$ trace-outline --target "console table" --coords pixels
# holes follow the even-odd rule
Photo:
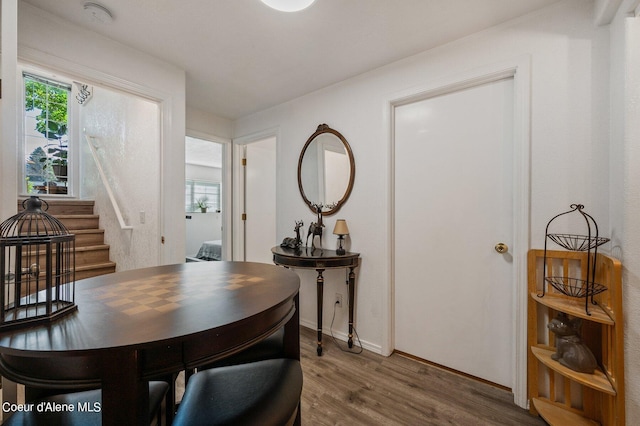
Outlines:
[[[355,269],[359,263],[359,253],[355,253],[347,252],[342,255],[338,255],[335,250],[303,247],[297,250],[278,246],[272,248],[273,258],[274,263],[289,268],[315,269],[318,273],[316,282],[317,284],[317,352],[318,356],[322,356],[322,326],[323,304],[323,290],[324,280],[323,273],[326,269],[345,268],[349,268],[348,281],[348,301],[349,305],[348,340],[348,346],[353,348],[353,321],[355,286]]]

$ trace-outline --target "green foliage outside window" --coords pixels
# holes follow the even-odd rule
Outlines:
[[[25,111],[41,110],[36,117],[36,130],[49,140],[60,141],[63,136],[67,134],[68,112],[68,96],[69,90],[46,84],[42,82],[30,79],[26,76],[25,81],[26,102]]]
[[[44,142],[41,146],[34,149],[27,157],[26,176],[29,182],[40,182],[45,184],[62,181],[66,187],[68,172],[68,140],[67,136],[68,126],[68,97],[70,93],[70,86],[25,74],[24,78],[25,98],[25,113],[34,112],[35,126],[34,130],[42,135]],[[34,187],[32,183],[27,189]]]

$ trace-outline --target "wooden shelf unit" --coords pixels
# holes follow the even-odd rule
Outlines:
[[[528,314],[528,396],[530,400],[530,413],[540,415],[549,425],[588,425],[621,426],[625,424],[624,379],[624,345],[621,278],[622,266],[617,259],[598,253],[596,260],[596,282],[606,286],[608,290],[595,296],[596,305],[590,304],[588,316],[585,310],[584,299],[563,295],[544,282],[544,250],[533,249],[528,252],[528,283],[529,289]],[[600,367],[594,374],[579,373],[565,367],[550,357],[555,351],[555,336],[547,328],[548,323],[559,311],[582,319],[581,337],[593,352]],[[558,251],[546,250],[546,276],[556,276],[586,278],[587,252]],[[539,297],[542,293],[543,285],[547,285],[544,297]]]

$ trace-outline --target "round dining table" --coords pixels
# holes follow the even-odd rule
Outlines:
[[[224,262],[194,262],[137,269],[80,280],[75,283],[77,311],[48,323],[0,332],[0,373],[12,381],[34,388],[77,389],[93,386],[102,388],[101,416],[103,425],[150,424],[148,381],[166,377],[173,378],[182,370],[196,368],[239,352],[267,337],[283,326],[285,330],[285,357],[296,359],[300,358],[298,301],[299,279],[294,272],[272,265],[259,263]]]

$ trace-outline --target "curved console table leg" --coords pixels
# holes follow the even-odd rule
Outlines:
[[[317,355],[320,356],[322,355],[322,327],[323,305],[323,290],[324,280],[323,273],[324,269],[316,269],[318,273],[317,280]]]
[[[351,348],[353,347],[353,332],[354,312],[355,280],[355,267],[350,267],[348,278],[348,289],[349,307],[348,338],[348,347]]]

